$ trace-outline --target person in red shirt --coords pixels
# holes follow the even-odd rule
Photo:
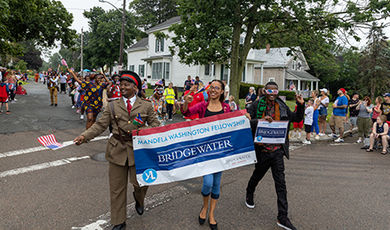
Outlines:
[[[199,103],[204,101],[204,98],[203,93],[195,93],[198,91],[199,85],[197,84],[191,84],[190,90],[185,91],[184,96],[188,94],[192,96],[193,97],[193,101],[192,102],[188,104],[189,109],[190,108],[195,105]],[[187,120],[192,120],[199,119],[199,115],[196,113],[189,116],[187,116],[183,117]]]
[[[120,83],[119,78],[120,80],[120,76],[118,74],[114,74],[112,77],[113,84],[112,85],[108,92],[109,101],[113,100],[120,99],[122,95],[121,94],[119,85]]]

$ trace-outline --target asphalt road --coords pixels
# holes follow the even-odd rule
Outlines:
[[[11,115],[0,114],[0,229],[110,229],[109,220],[109,199],[107,163],[91,159],[96,154],[104,152],[107,133],[102,134],[102,140],[96,141],[80,146],[71,145],[55,151],[42,150],[36,140],[38,136],[54,133],[60,142],[69,141],[83,131],[85,123],[70,107],[70,98],[65,95],[59,95],[59,107],[51,107],[47,89],[42,85],[32,83],[26,86],[30,95],[17,97],[18,101],[10,105]],[[353,143],[354,138],[347,138],[345,144],[335,145],[329,142],[317,143],[310,146],[293,146],[290,160],[286,160],[286,179],[287,183],[290,219],[298,229],[390,229],[390,155],[383,156],[377,152],[368,153],[360,149],[359,145]],[[136,216],[130,187],[128,194],[128,210],[127,229],[207,229],[209,226],[198,226],[197,219],[201,206],[201,177],[183,182],[152,186],[148,191],[144,216]],[[276,196],[270,171],[258,186],[255,196],[256,209],[247,209],[244,203],[246,185],[253,169],[253,165],[223,172],[222,190],[216,213],[216,217],[220,229],[276,229]]]

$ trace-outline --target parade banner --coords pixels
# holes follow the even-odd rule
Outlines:
[[[288,128],[289,121],[274,121],[270,123],[270,122],[263,120],[259,120],[258,123],[254,142],[256,143],[273,144],[284,144],[286,139]]]
[[[249,121],[245,116],[246,110],[239,111],[222,114],[196,120],[183,122],[155,128],[133,131],[133,142],[137,182],[142,186],[160,184],[184,180],[230,169],[256,163],[256,155],[254,149],[254,144]]]

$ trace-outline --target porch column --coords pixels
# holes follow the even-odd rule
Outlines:
[[[314,90],[313,85],[313,81],[311,81],[311,87],[310,88],[312,92]]]
[[[301,82],[302,81],[298,80],[298,91],[301,91]]]
[[[320,82],[316,81],[316,90],[319,90],[319,83]]]
[[[261,71],[260,76],[261,74],[260,79],[260,85],[263,85],[263,64],[261,64]]]

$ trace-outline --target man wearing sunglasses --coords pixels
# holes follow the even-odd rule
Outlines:
[[[288,215],[287,191],[286,187],[284,169],[284,161],[283,156],[289,157],[289,147],[288,132],[285,144],[266,144],[256,143],[255,148],[257,159],[254,171],[248,183],[246,190],[246,206],[249,208],[254,208],[254,194],[256,187],[267,171],[271,168],[272,174],[275,184],[277,196],[277,204],[278,210],[277,225],[288,230],[294,230],[296,229],[290,221]],[[274,82],[269,82],[265,85],[264,94],[266,96],[261,97],[257,100],[249,107],[247,116],[251,119],[251,126],[253,135],[254,135],[257,127],[258,120],[265,120],[269,122],[276,121],[300,122],[304,116],[304,101],[301,95],[296,95],[297,106],[297,110],[295,113],[290,111],[287,105],[282,100],[278,98],[278,85]]]

